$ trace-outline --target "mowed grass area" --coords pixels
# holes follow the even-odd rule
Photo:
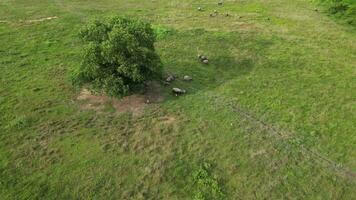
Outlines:
[[[22,0],[16,1],[0,0],[0,199],[354,199],[356,194],[356,139],[355,130],[356,114],[355,110],[356,90],[356,31],[350,27],[340,25],[322,13],[314,11],[315,5],[303,0],[274,0],[224,1],[224,6],[217,6],[217,1],[173,0],[142,1],[138,0],[100,0],[92,1],[76,0],[32,1]],[[195,79],[191,82],[175,81],[174,86],[186,89],[189,93],[178,98],[170,95],[170,87],[166,87],[166,101],[148,106],[143,115],[120,114],[109,107],[100,112],[82,109],[81,102],[76,100],[80,90],[71,86],[69,75],[71,69],[80,64],[82,45],[77,36],[79,29],[92,18],[109,16],[113,14],[128,15],[149,21],[162,30],[156,46],[164,64],[165,71],[181,76],[190,75]],[[196,59],[198,53],[206,54],[210,60],[210,65],[202,65]],[[53,16],[59,18],[40,22],[27,21]],[[215,9],[222,14],[212,18],[208,15]],[[203,12],[196,11],[198,6],[203,7]]]

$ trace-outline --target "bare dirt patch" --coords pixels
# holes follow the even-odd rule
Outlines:
[[[14,22],[16,21],[0,20],[0,23],[4,23],[15,24],[19,23],[22,24],[27,24],[41,22],[57,19],[59,18],[56,16],[50,16],[52,17],[48,17],[36,19],[25,20],[21,20]]]
[[[50,16],[52,17],[40,18],[40,19],[26,20],[24,22],[32,23],[37,22],[41,22],[49,20],[57,19],[59,17],[55,16]]]
[[[105,95],[96,95],[92,93],[87,89],[84,88],[76,99],[83,102],[80,108],[87,110],[94,110],[99,112],[103,110],[106,105],[111,105],[117,112],[122,113],[130,112],[137,116],[143,113],[145,107],[151,104],[162,102],[164,98],[161,85],[155,82],[148,82],[144,92],[141,94],[135,94],[125,97],[121,99],[111,98]]]
[[[170,125],[175,123],[176,122],[176,118],[172,116],[165,116],[160,118],[159,119],[160,123],[166,125]]]

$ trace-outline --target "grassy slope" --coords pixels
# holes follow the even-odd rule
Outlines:
[[[282,198],[301,199],[349,199],[355,195],[355,176],[342,170],[355,171],[355,93],[355,80],[356,48],[354,31],[336,24],[326,16],[313,11],[313,6],[305,1],[270,0],[266,1],[226,1],[223,7],[217,7],[215,1],[142,1],[69,1],[64,0],[31,2],[23,1],[0,1],[0,20],[6,20],[11,23],[0,23],[0,113],[0,133],[0,195],[6,199],[59,199],[77,198],[148,199],[191,199],[200,191],[207,193],[205,197],[214,196],[214,186],[207,184],[203,188],[196,183],[193,175],[205,163],[210,163],[209,178],[216,181],[227,199],[278,199]],[[135,118],[128,114],[119,116],[113,112],[101,113],[81,110],[78,102],[74,101],[78,91],[72,88],[67,78],[68,70],[79,64],[81,45],[75,36],[82,24],[94,16],[103,16],[116,13],[137,16],[172,29],[172,33],[160,39],[157,48],[166,66],[166,70],[181,75],[188,73],[194,77],[194,81],[189,84],[177,81],[176,85],[188,89],[189,95],[179,98],[168,97],[163,104],[150,107],[143,117]],[[208,12],[195,11],[200,4],[207,10],[217,9],[222,12],[229,12],[233,17],[208,18]],[[58,20],[32,24],[19,23],[19,20],[33,19],[58,15]],[[197,52],[205,52],[211,59],[210,66],[203,66],[195,61]],[[304,146],[341,165],[336,167],[303,150]],[[269,126],[276,126],[283,133],[277,134]],[[173,119],[173,123],[163,120],[168,116]],[[260,124],[255,118],[264,121],[268,126]],[[245,111],[233,109],[237,106]]]

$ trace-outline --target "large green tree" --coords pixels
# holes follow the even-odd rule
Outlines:
[[[110,96],[121,97],[138,88],[146,81],[160,77],[162,69],[162,65],[159,56],[156,54],[154,45],[155,39],[155,34],[150,24],[136,19],[131,19],[123,17],[112,17],[104,20],[94,20],[83,28],[80,33],[81,37],[86,44],[84,51],[83,62],[75,71],[73,75],[73,80],[75,84],[80,85],[86,84],[90,89],[100,92],[104,92]]]

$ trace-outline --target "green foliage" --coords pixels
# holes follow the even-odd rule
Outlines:
[[[352,0],[321,0],[321,2],[327,6],[330,13],[338,17],[343,19],[348,23],[354,26],[356,26],[356,1]]]
[[[193,176],[193,178],[197,187],[197,190],[194,196],[194,200],[219,199],[223,199],[224,195],[224,194],[221,189],[218,182],[215,178],[213,178],[210,172],[211,170],[211,164],[204,162],[200,167],[198,170],[194,171]]]
[[[349,4],[348,6],[345,2],[339,1],[335,1],[333,5],[332,6],[331,5],[329,9],[332,14],[341,13],[346,12],[349,8]]]
[[[106,93],[111,96],[121,97],[138,88],[146,81],[159,77],[161,73],[162,64],[159,57],[155,52],[154,44],[155,40],[155,34],[149,23],[143,22],[138,20],[121,17],[114,17],[104,20],[95,20],[81,30],[80,35],[83,40],[87,45],[84,51],[84,57],[81,66],[74,71],[73,76],[73,82],[78,85],[88,84],[92,90]]]
[[[173,32],[173,29],[168,28],[161,25],[153,25],[153,29],[156,37],[158,39],[166,38],[165,37]]]

